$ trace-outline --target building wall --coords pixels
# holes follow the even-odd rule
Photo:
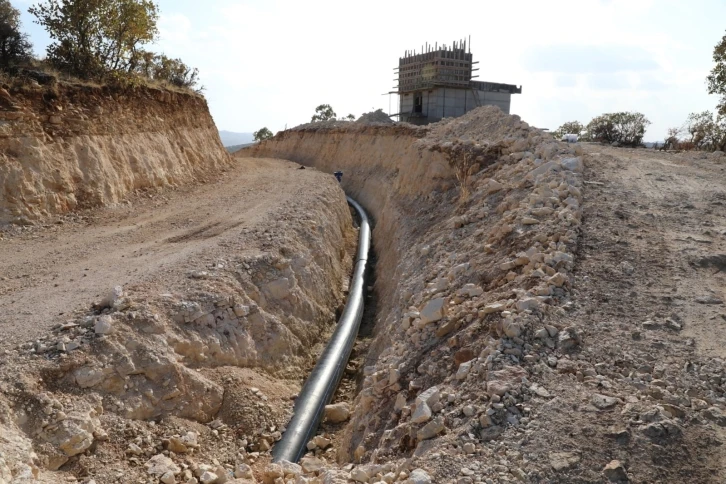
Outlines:
[[[399,109],[401,116],[401,121],[406,121],[416,124],[424,124],[438,121],[445,117],[458,117],[477,107],[475,96],[471,89],[437,88],[431,91],[422,91],[422,98],[423,103],[422,110],[426,118],[408,118],[413,106],[415,94],[401,95]],[[505,113],[510,114],[511,97],[510,93],[478,91],[479,98],[482,105],[496,105]]]

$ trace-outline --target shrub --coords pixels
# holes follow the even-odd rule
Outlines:
[[[590,121],[586,128],[586,136],[589,140],[611,144],[615,143],[624,146],[636,147],[641,145],[645,131],[650,122],[643,114],[635,112],[621,112],[617,113],[608,113],[597,117]]]
[[[559,140],[566,134],[574,134],[581,138],[585,130],[585,126],[578,121],[571,121],[565,123],[552,133],[555,138]]]

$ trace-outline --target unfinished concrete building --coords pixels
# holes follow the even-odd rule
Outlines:
[[[473,80],[478,75],[471,75],[479,69],[473,67],[479,62],[474,62],[472,53],[467,50],[467,41],[463,40],[448,46],[428,45],[422,46],[422,54],[408,51],[399,59],[397,91],[393,92],[399,95],[399,120],[415,124],[426,124],[438,121],[446,117],[458,117],[477,107],[485,105],[497,105],[503,112],[510,114],[511,94],[521,94],[522,86]]]

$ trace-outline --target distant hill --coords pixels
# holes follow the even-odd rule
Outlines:
[[[245,144],[252,143],[254,138],[252,133],[240,133],[221,130],[220,129],[219,134],[222,142],[225,147]]]
[[[253,145],[255,143],[249,143],[245,144],[229,146],[225,146],[225,149],[230,153],[234,153],[239,150]]]

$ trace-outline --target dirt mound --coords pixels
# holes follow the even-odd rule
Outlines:
[[[365,113],[354,122],[364,124],[373,124],[377,123],[386,124],[395,124],[391,119],[381,108],[377,110],[369,113]]]

